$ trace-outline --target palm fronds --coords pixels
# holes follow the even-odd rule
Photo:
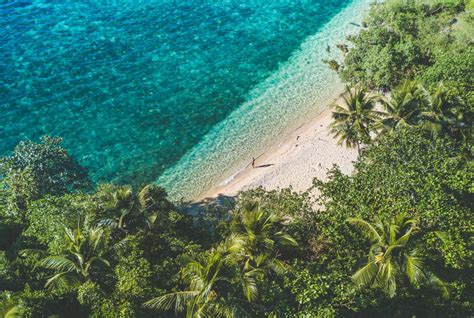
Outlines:
[[[417,249],[410,249],[410,243],[413,236],[417,229],[417,223],[415,219],[408,217],[406,213],[402,213],[387,222],[382,222],[377,218],[373,224],[367,221],[357,218],[349,218],[348,222],[362,232],[372,243],[369,249],[367,263],[353,274],[352,279],[355,284],[362,287],[370,286],[383,289],[391,298],[395,295],[397,287],[397,281],[403,282],[402,276],[407,277],[410,284],[416,287],[424,283],[434,282],[437,278],[425,268],[423,260],[418,254]]]
[[[70,228],[65,228],[65,236],[68,246],[67,252],[62,255],[50,255],[45,257],[38,262],[37,266],[57,272],[47,280],[45,287],[63,287],[80,282],[89,281],[91,273],[95,271],[96,267],[101,265],[106,267],[110,267],[110,263],[104,256],[109,250],[106,245],[106,241],[103,229],[99,228],[91,229],[84,235],[79,227],[74,233]]]
[[[174,309],[175,313],[182,312],[185,308],[187,303],[195,298],[199,295],[199,291],[181,291],[179,292],[171,293],[160,296],[152,299],[144,303],[143,306],[147,308],[152,309],[159,311],[166,311]]]
[[[358,88],[351,89],[347,86],[345,95],[343,96],[344,102],[343,106],[336,104],[333,105],[333,111],[332,115],[333,121],[331,125],[331,131],[338,140],[339,144],[345,144],[348,148],[358,147],[362,143],[368,144],[371,139],[371,132],[376,131],[376,124],[379,117],[378,112],[374,110],[375,105],[379,98],[378,96],[369,94],[366,90]]]
[[[373,225],[366,221],[362,219],[358,218],[349,218],[348,217],[347,222],[356,227],[373,242],[380,242],[382,239],[381,235],[379,234]]]

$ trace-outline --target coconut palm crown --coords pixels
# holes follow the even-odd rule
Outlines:
[[[156,226],[158,216],[161,211],[166,211],[170,209],[172,204],[166,199],[167,194],[165,190],[155,185],[151,184],[141,188],[139,192],[135,194],[130,186],[122,186],[113,190],[110,194],[111,198],[110,205],[105,207],[105,213],[98,220],[98,226],[106,226],[112,229],[115,234],[121,234],[116,236],[122,237],[126,234],[136,232],[140,230],[149,230]]]
[[[82,283],[91,279],[92,274],[101,268],[99,267],[111,267],[106,255],[109,250],[106,243],[107,237],[101,228],[91,229],[84,235],[79,227],[74,233],[71,229],[67,228],[65,230],[68,248],[65,254],[48,256],[39,261],[38,266],[56,271],[56,273],[46,281],[45,287],[57,287]]]
[[[357,147],[360,152],[360,144],[366,144],[370,143],[371,137],[371,132],[375,130],[377,121],[379,118],[378,112],[374,110],[378,97],[374,95],[370,95],[367,90],[356,87],[352,90],[346,86],[346,92],[344,96],[344,105],[334,104],[332,115],[333,121],[331,125],[331,131],[338,140],[338,144],[344,144],[350,148]]]
[[[201,260],[191,260],[181,269],[181,276],[188,284],[187,290],[170,293],[156,297],[144,303],[144,307],[159,311],[169,311],[174,309],[175,313],[185,312],[187,318],[212,317],[234,317],[236,308],[231,305],[229,299],[230,281],[223,273],[233,261],[226,245],[223,244],[207,253],[205,258]]]
[[[390,98],[385,98],[381,99],[383,107],[385,111],[382,115],[381,123],[383,133],[389,132],[399,127],[414,126],[418,125],[420,121],[420,116],[422,109],[423,100],[424,100],[423,92],[415,81],[405,81],[401,86],[395,89],[390,92]]]
[[[403,283],[408,282],[408,284],[417,287],[426,282],[431,286],[443,289],[444,294],[446,291],[444,285],[437,277],[425,268],[423,260],[416,248],[413,247],[413,236],[418,230],[416,220],[408,217],[406,213],[402,213],[392,219],[388,222],[383,222],[377,218],[371,223],[359,218],[349,218],[348,222],[360,230],[371,241],[371,245],[369,249],[367,263],[352,275],[352,280],[358,285],[362,287],[370,287],[380,288],[392,298],[396,293],[397,287],[397,283]]]

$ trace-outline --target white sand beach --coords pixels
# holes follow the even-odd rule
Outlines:
[[[326,179],[327,170],[336,163],[344,173],[350,174],[353,169],[353,162],[357,157],[357,151],[337,144],[337,140],[331,135],[329,126],[331,122],[331,110],[328,106],[324,111],[294,130],[280,141],[270,146],[265,153],[256,159],[255,168],[251,166],[251,156],[249,160],[249,165],[234,176],[227,179],[229,181],[212,188],[199,198],[201,200],[214,198],[219,195],[234,196],[243,191],[261,186],[268,190],[290,187],[296,191],[304,191],[310,187],[314,178]]]
[[[343,149],[339,149],[327,134],[326,123],[316,124],[307,123],[293,134],[289,132],[325,109],[343,91],[344,87],[337,73],[330,69],[324,60],[336,59],[342,61],[342,52],[335,47],[339,43],[345,43],[347,37],[360,31],[360,23],[373,0],[360,0],[351,2],[312,35],[308,36],[286,61],[282,63],[265,79],[252,88],[246,96],[244,101],[222,120],[217,123],[191,148],[172,166],[166,169],[155,182],[166,189],[171,198],[177,201],[193,201],[223,191],[233,193],[242,189],[264,184],[268,188],[291,185],[296,189],[302,189],[309,184],[316,173],[325,174],[326,169],[334,163],[344,164],[352,159]],[[245,168],[253,157],[259,157],[256,164],[269,166],[253,169]],[[298,147],[295,140],[299,134]],[[294,176],[300,172],[305,176]]]

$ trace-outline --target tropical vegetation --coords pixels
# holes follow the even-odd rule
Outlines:
[[[39,141],[23,141],[0,161],[0,314],[5,317],[444,317],[470,317],[474,315],[474,263],[473,234],[474,173],[472,133],[473,95],[473,2],[458,0],[389,0],[373,5],[358,35],[351,37],[348,44],[338,45],[345,54],[335,69],[349,86],[342,103],[334,106],[332,131],[347,147],[361,147],[352,175],[346,175],[336,166],[328,170],[326,181],[316,179],[307,191],[298,194],[289,189],[268,191],[258,188],[244,192],[224,204],[218,201],[199,209],[169,199],[165,190],[153,184],[134,187],[106,183],[94,184],[83,167],[62,147],[61,139],[46,136]]]

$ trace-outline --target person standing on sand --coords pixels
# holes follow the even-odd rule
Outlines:
[[[252,158],[252,168],[255,168],[255,164],[256,160],[253,156]]]

